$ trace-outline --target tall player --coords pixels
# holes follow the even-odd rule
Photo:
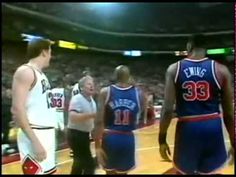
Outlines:
[[[215,173],[227,160],[227,154],[224,141],[222,126],[223,120],[229,134],[231,146],[230,152],[234,155],[234,133],[232,95],[231,75],[227,67],[212,60],[206,57],[206,41],[203,35],[193,35],[187,44],[187,48],[189,56],[169,66],[166,73],[165,98],[161,114],[159,141],[160,147],[160,154],[163,159],[170,160],[168,156],[170,152],[166,139],[166,133],[172,117],[174,103],[176,102],[176,111],[178,119],[176,130],[173,162],[178,173],[185,174],[206,174]],[[221,103],[223,110],[223,115],[221,115],[220,109],[219,109]]]
[[[20,66],[14,74],[12,86],[12,112],[14,120],[21,130],[18,135],[17,141],[22,165],[23,174],[51,174],[56,171],[55,156],[55,116],[54,118],[55,113],[53,107],[53,98],[50,90],[51,86],[46,76],[41,70],[49,66],[51,55],[51,41],[41,38],[35,38],[28,43],[27,52],[28,63]]]
[[[125,174],[135,166],[135,146],[134,135],[132,131],[136,128],[137,121],[139,114],[143,108],[143,98],[137,88],[130,83],[130,72],[127,66],[121,65],[115,68],[115,73],[116,83],[102,89],[99,96],[98,105],[98,112],[97,116],[95,120],[95,126],[93,134],[94,138],[97,157],[99,162],[101,163],[107,174]]]

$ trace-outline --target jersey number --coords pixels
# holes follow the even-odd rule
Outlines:
[[[187,81],[183,83],[182,86],[183,89],[187,89],[187,93],[185,93],[183,94],[183,98],[187,101],[193,101],[197,100],[201,101],[205,101],[210,97],[209,88],[209,83],[205,81],[201,81],[195,82],[191,81]]]
[[[127,110],[120,111],[122,110],[117,110],[113,113],[115,113],[115,117],[114,124],[117,125],[129,125],[129,120],[130,114],[129,110],[125,109]]]
[[[62,99],[60,98],[56,99],[53,99],[53,105],[58,108],[61,108],[62,106]]]

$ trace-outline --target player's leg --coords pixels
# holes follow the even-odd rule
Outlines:
[[[135,164],[135,150],[134,135],[131,133],[127,135],[125,134],[107,133],[109,134],[104,135],[103,142],[102,146],[107,156],[107,162],[104,168],[108,173],[118,173],[127,174],[128,171],[134,168]]]
[[[200,139],[199,138],[197,131],[192,131],[197,128],[197,122],[178,122],[176,127],[175,140],[174,152],[173,161],[173,165],[176,170],[179,174],[196,174],[197,169],[200,157],[202,144]]]
[[[204,148],[203,155],[201,159],[201,163],[199,165],[199,170],[198,170],[200,174],[219,174],[222,168],[226,165],[229,158],[227,155],[226,147],[225,147],[223,131],[222,126],[222,120],[220,119],[213,119],[215,120],[210,120],[206,122],[205,123],[208,128],[209,131],[205,133],[205,137],[204,138],[206,143]]]
[[[78,135],[78,131],[77,130],[69,129],[67,130],[67,134],[68,142],[70,147],[73,152],[73,162],[71,170],[71,174],[83,174],[83,169],[80,163],[80,143],[81,145],[80,135]]]
[[[22,166],[23,174],[52,174],[56,172],[55,153],[55,131],[54,129],[42,130],[33,129],[33,130],[41,143],[45,149],[47,153],[47,155],[46,159],[41,162],[37,161],[35,158],[34,151],[32,148],[31,142],[23,132],[22,130],[19,131],[18,136],[18,146],[20,154]],[[44,138],[47,137],[47,139]]]
[[[92,175],[95,174],[95,162],[92,156],[92,155],[90,147],[90,142],[89,133],[85,132],[87,133],[83,133],[83,138],[79,141],[83,142],[81,143],[82,147],[81,148],[82,150],[80,154],[81,164],[84,170],[84,174],[88,174]]]

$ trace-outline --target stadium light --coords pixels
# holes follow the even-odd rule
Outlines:
[[[125,51],[124,50],[123,55],[127,56],[131,56],[131,51]]]
[[[211,55],[212,54],[225,54],[226,52],[226,48],[221,48],[219,49],[211,49],[207,50],[207,54]]]
[[[116,4],[117,3],[108,3],[101,2],[97,3],[88,3],[89,5],[100,6],[102,6],[100,7],[104,6],[102,7],[109,6]]]
[[[76,49],[76,44],[72,42],[65,41],[61,40],[58,41],[58,46],[63,48]]]
[[[130,51],[125,51],[124,50],[123,55],[128,56],[132,56],[136,57],[137,56],[141,56],[142,52],[141,54],[141,51],[137,50],[132,50]]]
[[[141,51],[136,50],[132,50],[134,51],[131,51],[131,56],[141,56]]]

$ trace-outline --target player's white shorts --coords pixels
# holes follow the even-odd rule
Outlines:
[[[17,142],[21,160],[23,173],[26,174],[51,174],[55,172],[56,171],[55,152],[56,148],[55,141],[55,130],[54,128],[46,129],[38,129],[32,128],[42,145],[45,149],[47,153],[47,158],[43,161],[39,162],[34,158],[34,154],[32,148],[31,142],[30,141],[23,131],[20,129],[18,133]]]
[[[56,112],[55,115],[56,115],[57,125],[60,130],[63,131],[65,127],[64,118],[64,112]]]

